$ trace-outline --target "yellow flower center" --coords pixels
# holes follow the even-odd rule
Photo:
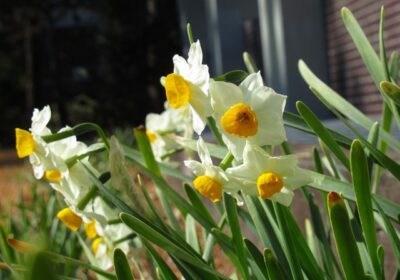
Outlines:
[[[187,104],[189,101],[192,95],[189,83],[179,74],[172,73],[167,76],[165,81],[166,97],[169,104],[172,108],[177,109]]]
[[[222,188],[220,183],[218,182],[213,178],[209,176],[198,176],[193,182],[194,186],[198,192],[200,192],[203,196],[207,197],[213,201],[213,202],[217,202],[221,200],[222,194]]]
[[[94,218],[92,218],[91,222],[87,223],[84,224],[85,231],[86,235],[89,239],[94,239],[97,235],[96,226],[96,222]]]
[[[35,148],[35,143],[32,135],[29,131],[17,128],[15,129],[16,139],[16,146],[17,154],[19,158],[23,158],[32,154]]]
[[[148,138],[150,143],[154,143],[157,139],[157,135],[154,133],[148,130],[146,130],[146,135]]]
[[[263,199],[270,198],[276,193],[280,192],[281,188],[282,189],[284,184],[282,178],[277,174],[273,172],[265,172],[258,177],[257,181],[257,185],[259,196]]]
[[[71,208],[65,208],[63,209],[57,213],[57,218],[59,218],[64,224],[66,226],[71,230],[73,231],[77,231],[78,230],[82,223],[82,218],[77,215],[77,214],[73,212]]]
[[[237,103],[225,112],[221,119],[221,124],[225,131],[233,135],[241,137],[248,137],[252,136],[256,134],[258,129],[258,121],[255,112],[251,108],[251,107],[243,103]]]
[[[94,255],[96,255],[99,247],[102,242],[103,242],[103,238],[102,237],[98,237],[100,238],[97,238],[93,241],[92,246],[92,250],[94,253]]]
[[[50,182],[59,183],[61,180],[62,176],[60,171],[56,169],[51,169],[53,170],[46,170],[44,176],[45,179]]]

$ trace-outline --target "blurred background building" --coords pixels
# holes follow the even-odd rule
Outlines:
[[[165,96],[159,81],[159,77],[173,71],[172,56],[176,53],[186,56],[188,45],[186,33],[186,23],[191,22],[195,38],[201,41],[206,62],[210,67],[212,76],[236,69],[243,69],[242,52],[247,50],[255,59],[265,79],[266,84],[280,93],[288,95],[288,110],[295,111],[295,101],[301,99],[309,105],[323,118],[330,118],[329,114],[312,95],[297,71],[297,62],[301,57],[317,75],[366,113],[373,114],[381,111],[381,99],[341,21],[340,8],[345,5],[352,10],[377,50],[380,5],[386,5],[386,20],[385,37],[388,54],[400,47],[400,29],[396,28],[400,22],[400,3],[395,0],[378,1],[374,0],[303,0],[178,0],[174,1],[152,0],[129,1],[115,0],[80,1],[76,0],[0,1],[0,130],[2,137],[1,145],[11,145],[13,141],[13,130],[16,126],[29,127],[32,108],[50,104],[54,113],[54,125],[58,127],[65,124],[73,125],[83,121],[97,122],[109,130],[115,127],[132,127],[142,123],[147,112],[161,112]]]

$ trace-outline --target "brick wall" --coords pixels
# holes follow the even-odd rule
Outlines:
[[[400,50],[400,0],[325,0],[326,26],[326,31],[327,49],[330,85],[348,100],[367,114],[376,114],[381,112],[382,99],[359,55],[342,21],[340,11],[341,7],[345,6],[349,8],[357,19],[378,54],[379,48],[379,43],[378,36],[380,9],[381,5],[385,5],[385,39],[387,54],[389,57],[393,50]]]

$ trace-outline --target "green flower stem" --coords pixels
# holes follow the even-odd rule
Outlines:
[[[223,141],[222,136],[218,129],[216,125],[216,122],[214,118],[212,117],[207,117],[208,125],[210,129],[213,133],[216,139],[218,144],[222,146],[225,146],[225,143]]]
[[[234,159],[234,157],[232,153],[230,152],[229,151],[221,162],[219,166],[221,169],[225,171],[227,168],[231,166],[232,162]]]
[[[181,152],[185,150],[182,148],[176,148],[178,149],[174,149],[169,151],[161,156],[161,160],[163,160],[167,158],[171,157],[171,156]]]
[[[284,154],[287,155],[292,154],[292,150],[290,144],[286,141],[281,144],[281,148]]]
[[[118,224],[122,223],[121,219],[117,218],[119,219],[113,219],[108,221],[107,224],[110,225]]]
[[[136,237],[138,235],[135,233],[131,233],[127,235],[126,236],[119,239],[115,240],[112,242],[114,246],[118,245],[119,244],[132,239]]]
[[[76,163],[76,162],[89,156],[93,154],[95,154],[101,152],[105,150],[105,147],[100,147],[100,148],[81,154],[68,158],[65,162],[69,169],[70,168]]]
[[[78,202],[77,207],[78,209],[82,211],[90,201],[91,200],[97,195],[97,188],[96,186],[92,186],[85,196]],[[99,180],[103,183],[107,182],[110,178],[111,176],[109,172],[105,172],[107,173],[103,173],[99,178]]]
[[[104,132],[101,127],[96,124],[92,123],[81,123],[71,128],[71,129],[60,132],[54,134],[42,136],[42,138],[45,142],[49,143],[53,142],[69,137],[76,135],[76,136],[90,132],[94,131],[98,132],[97,133],[104,143],[107,150],[109,150],[110,146],[107,138]]]

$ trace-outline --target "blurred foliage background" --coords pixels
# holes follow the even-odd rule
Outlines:
[[[101,123],[104,128],[134,126],[142,122],[146,113],[152,111],[161,111],[164,99],[163,90],[158,82],[159,78],[172,70],[171,57],[180,50],[181,40],[178,25],[177,7],[175,1],[150,0],[146,1],[101,0],[95,1],[60,0],[0,1],[0,112],[2,145],[10,146],[14,144],[13,131],[14,127],[28,127],[33,108],[40,108],[47,104],[51,105],[57,126],[67,123],[71,125],[84,121]]]

